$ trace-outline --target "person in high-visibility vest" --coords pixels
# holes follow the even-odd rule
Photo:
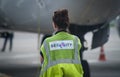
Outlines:
[[[81,44],[79,38],[77,36],[70,34],[67,32],[67,28],[69,27],[69,23],[68,10],[66,9],[61,9],[63,10],[58,10],[54,12],[53,19],[53,27],[55,31],[55,34],[52,36],[45,39],[41,47],[40,53],[41,55],[41,61],[42,63],[43,61],[41,70],[40,74],[40,77],[83,77],[83,70],[80,59],[79,51],[81,47]]]

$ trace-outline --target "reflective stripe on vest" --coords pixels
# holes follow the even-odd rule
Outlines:
[[[74,42],[75,46],[74,44],[75,48],[74,59],[62,59],[54,61],[49,60],[51,59],[50,56],[48,45],[46,41],[45,40],[43,44],[46,51],[46,55],[48,58],[48,64],[42,69],[44,70],[42,70],[40,75],[41,75],[50,67],[57,64],[62,63],[70,63],[77,64],[81,64],[81,61],[79,59],[78,54],[79,56],[78,44],[78,40],[76,36],[75,37],[74,41],[75,43]]]

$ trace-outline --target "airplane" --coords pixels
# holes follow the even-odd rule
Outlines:
[[[0,30],[6,30],[21,31],[38,33],[38,38],[40,33],[44,34],[44,39],[49,36],[52,35],[53,31],[52,24],[52,16],[54,11],[59,9],[64,8],[68,9],[70,18],[70,25],[69,29],[70,33],[71,33],[78,36],[81,40],[83,47],[81,50],[82,52],[88,48],[85,48],[83,42],[84,44],[85,40],[84,37],[87,32],[91,32],[93,33],[92,42],[91,48],[93,49],[104,45],[108,40],[109,38],[109,22],[114,19],[119,15],[120,15],[120,0],[0,0]],[[89,70],[88,63],[84,61],[85,62],[83,65],[85,64],[88,67],[84,69],[87,70]],[[84,77],[88,77],[90,76],[86,76]],[[88,71],[87,71],[88,73],[90,72]],[[119,30],[120,32],[120,29]]]

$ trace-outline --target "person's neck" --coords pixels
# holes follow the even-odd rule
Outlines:
[[[61,31],[66,31],[66,29],[56,29],[56,32]]]

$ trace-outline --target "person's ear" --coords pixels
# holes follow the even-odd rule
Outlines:
[[[53,21],[52,25],[53,23],[53,28],[56,29],[57,27],[57,26]]]

